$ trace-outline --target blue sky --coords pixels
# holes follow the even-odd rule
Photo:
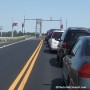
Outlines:
[[[51,16],[53,20],[54,19],[58,19],[62,18],[64,29],[66,29],[66,19],[67,21],[67,25],[68,27],[72,26],[81,27],[86,27],[90,28],[90,0],[0,0],[0,26],[3,26],[3,31],[11,31],[12,29],[12,19],[13,21],[13,22],[17,22],[18,24],[18,26],[13,29],[16,29],[18,31],[22,30],[22,26],[21,28],[22,23],[24,20],[24,15],[27,18],[31,19],[34,18],[50,19]],[[58,22],[43,22],[42,25],[42,31],[45,32],[49,29],[54,28],[58,28],[60,27],[60,23]],[[35,32],[35,21],[26,21],[26,32]]]

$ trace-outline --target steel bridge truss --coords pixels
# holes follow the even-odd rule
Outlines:
[[[40,35],[38,36],[42,36],[42,22],[45,21],[55,21],[56,23],[56,21],[60,22],[60,31],[63,27],[62,26],[62,20],[61,19],[59,20],[52,20],[52,18],[50,18],[50,20],[36,19],[38,18],[34,19],[27,19],[24,17],[24,34],[25,32],[25,23],[27,20],[31,21],[29,20],[33,20],[36,21],[35,32],[35,36]]]

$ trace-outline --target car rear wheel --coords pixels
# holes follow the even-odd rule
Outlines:
[[[59,57],[57,53],[57,61],[59,64]]]
[[[50,53],[52,53],[52,50],[50,46],[49,49]]]
[[[66,85],[65,82],[65,78],[62,72],[62,85],[65,86]]]
[[[61,69],[63,66],[63,61],[64,53],[62,49],[59,51],[59,65]]]
[[[62,59],[63,61],[63,57],[59,57],[59,65],[61,69],[63,65]]]
[[[70,84],[70,77],[68,75],[67,82],[67,86],[71,85]]]

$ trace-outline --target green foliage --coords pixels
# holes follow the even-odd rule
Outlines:
[[[22,31],[17,32],[15,29],[13,32],[14,37],[17,36],[21,36],[26,35],[35,36],[35,35],[34,31],[33,33],[28,32],[24,33],[20,32]],[[7,31],[9,32],[2,32],[2,37],[11,37],[12,35],[12,31]],[[1,36],[1,31],[0,33],[0,38]]]

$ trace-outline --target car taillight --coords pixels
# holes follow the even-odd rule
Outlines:
[[[90,63],[87,63],[83,65],[80,71],[78,71],[78,76],[81,77],[90,78]]]
[[[65,41],[62,45],[62,48],[66,48],[66,43]]]

